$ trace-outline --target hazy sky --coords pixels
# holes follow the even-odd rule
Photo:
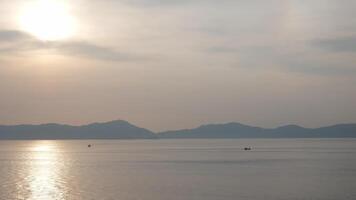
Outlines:
[[[298,124],[309,127],[315,127],[343,122],[356,122],[356,0],[115,0],[78,0],[74,1],[14,0],[0,0],[0,124],[37,123],[56,122],[60,123],[79,124],[117,119],[123,119],[155,131],[194,127],[204,123],[233,121],[265,127],[273,127],[285,124]]]

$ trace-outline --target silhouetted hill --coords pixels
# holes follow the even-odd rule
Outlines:
[[[117,120],[109,122],[101,123],[94,123],[86,125],[80,126],[76,126],[57,124],[26,125],[0,126],[0,139],[152,139],[156,138],[156,134],[146,129],[140,128],[122,120]]]
[[[238,123],[228,123],[226,124],[215,124],[203,125],[197,128],[193,129],[188,129],[175,131],[171,131],[163,132],[158,134],[159,138],[225,138],[248,137],[260,137],[260,133],[264,130],[261,128],[249,126]]]
[[[268,129],[244,125],[239,123],[229,123],[225,124],[218,124],[204,125],[194,129],[188,129],[162,132],[158,134],[158,138],[348,138],[352,138],[356,137],[356,124],[342,124],[326,127],[317,128],[313,129],[301,127],[296,125],[289,125],[276,128],[272,129]]]
[[[313,129],[301,127],[296,125],[289,125],[271,129],[250,126],[238,123],[214,124],[203,125],[193,129],[189,129],[163,132],[156,134],[146,129],[135,126],[126,121],[120,120],[101,123],[95,123],[79,126],[75,126],[51,123],[50,124],[28,125],[0,126],[0,139],[131,139],[182,138],[356,138],[356,124],[341,124]]]

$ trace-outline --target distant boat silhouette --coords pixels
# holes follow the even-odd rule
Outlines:
[[[92,147],[91,146],[91,144],[88,144],[88,148]]]
[[[251,150],[251,147],[245,147],[244,150],[246,151]]]

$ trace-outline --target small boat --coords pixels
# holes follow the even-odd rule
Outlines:
[[[244,150],[247,151],[251,150],[251,147],[245,147]]]
[[[92,147],[91,146],[91,144],[88,144],[88,148]]]

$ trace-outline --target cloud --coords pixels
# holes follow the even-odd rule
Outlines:
[[[214,53],[212,54],[221,53],[235,53],[239,52],[239,49],[235,48],[236,47],[224,46],[211,46],[213,47],[209,47],[205,50],[209,53]]]
[[[136,56],[126,53],[119,52],[107,47],[100,46],[83,41],[75,41],[73,42],[59,42],[51,43],[51,46],[57,49],[63,53],[65,53],[70,55],[74,55],[89,57],[95,58],[103,60],[115,61],[119,61],[136,60],[141,58],[137,56]]]
[[[144,57],[129,53],[117,51],[108,47],[98,45],[85,41],[43,41],[39,40],[28,34],[24,32],[16,30],[0,30],[0,52],[7,53],[12,53],[29,51],[36,50],[54,50],[58,51],[58,53],[72,56],[76,56],[87,57],[101,60],[112,61],[125,61],[140,60]]]
[[[237,64],[230,66],[248,69],[260,69],[267,68],[271,70],[280,70],[286,72],[310,75],[327,76],[354,76],[356,73],[356,68],[353,61],[354,61],[353,57],[348,55],[336,55],[332,53],[327,55],[323,52],[308,51],[308,49],[300,48],[302,49],[291,49],[284,46],[274,45],[259,46],[257,45],[242,45],[242,46],[226,44],[227,45],[212,46],[205,49],[207,53],[213,56],[219,55],[231,58],[234,57]]]
[[[15,30],[0,30],[0,43],[3,42],[10,42],[12,41],[25,40],[33,38],[29,35],[23,32]]]
[[[313,40],[312,43],[313,45],[328,51],[337,52],[356,52],[356,37],[340,37],[342,38],[337,38],[323,39]]]
[[[173,6],[190,4],[199,3],[212,3],[216,4],[216,1],[214,0],[167,0],[169,1],[165,0],[124,0],[123,2],[127,3],[128,4],[132,4],[144,6]],[[235,2],[235,0],[220,0],[219,3]]]
[[[338,61],[334,61],[328,62],[321,60],[315,60],[306,58],[302,59],[298,59],[294,58],[285,62],[285,66],[288,66],[287,69],[292,72],[299,72],[299,73],[315,75],[333,76],[337,75],[338,76],[354,76],[356,73],[356,69],[353,65],[349,63],[345,63]]]
[[[14,30],[0,30],[0,52],[5,53],[13,53],[26,51],[38,49],[43,48],[45,47],[44,43],[40,41],[38,41],[32,36],[26,33],[20,31]]]

